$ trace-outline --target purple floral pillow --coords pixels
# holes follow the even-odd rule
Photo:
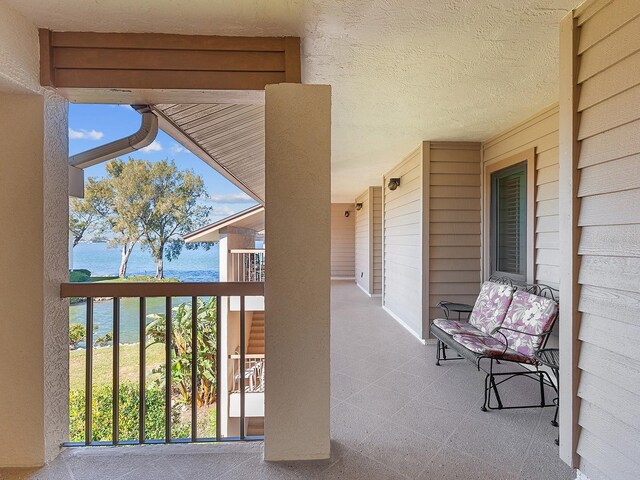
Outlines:
[[[515,289],[508,285],[488,281],[483,283],[481,290],[469,319],[469,323],[489,335],[494,328],[501,325],[511,302],[512,295]]]
[[[499,330],[507,339],[509,348],[517,351],[527,356],[532,356],[535,351],[539,349],[543,341],[542,337],[527,335],[527,333],[538,334],[546,332],[550,329],[558,313],[558,303],[547,298],[521,291],[516,291],[508,310],[502,326],[526,333],[522,333],[505,330]],[[504,342],[504,337],[496,331],[494,337]]]

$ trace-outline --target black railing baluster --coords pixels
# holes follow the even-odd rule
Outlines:
[[[191,385],[191,431],[192,429],[191,437],[192,441],[196,441],[197,437],[197,398],[198,390],[197,385],[198,377],[197,373],[198,361],[198,340],[197,336],[198,316],[197,296],[192,298],[192,307],[191,344]]]
[[[245,340],[246,336],[245,325],[245,297],[240,295],[240,438],[245,440],[245,393],[246,351]]]
[[[112,381],[113,389],[113,402],[112,411],[113,415],[112,428],[112,443],[116,446],[119,442],[119,365],[120,361],[119,356],[120,330],[120,297],[113,297],[113,304],[113,377]]]
[[[145,442],[146,433],[145,432],[146,408],[146,297],[140,297],[139,324],[139,395],[139,443],[141,444]]]
[[[86,362],[85,366],[86,370],[85,385],[85,444],[89,446],[92,442],[92,380],[93,358],[93,297],[87,297],[86,328],[86,346],[85,350],[86,358],[85,357]]]
[[[169,443],[171,440],[171,423],[172,411],[171,388],[172,348],[172,321],[171,317],[172,299],[171,297],[166,297],[165,316],[165,401],[165,442]]]
[[[219,386],[220,386],[219,378],[221,369],[221,358],[220,354],[221,350],[221,341],[220,332],[221,316],[220,305],[221,297],[217,295],[215,304],[216,306],[216,342],[215,377],[216,385],[215,383],[216,393],[216,440],[220,440],[221,436],[221,413],[220,408],[221,394]]]

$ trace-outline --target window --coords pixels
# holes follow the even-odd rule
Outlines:
[[[524,161],[491,173],[490,237],[490,272],[492,276],[507,276],[518,281],[526,281],[527,273],[527,162]]]

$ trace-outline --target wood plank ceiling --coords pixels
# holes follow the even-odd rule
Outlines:
[[[264,166],[265,152],[264,105],[214,104],[158,104],[153,107],[160,119],[160,127],[226,177],[264,205]]]

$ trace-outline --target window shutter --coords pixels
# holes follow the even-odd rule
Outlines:
[[[493,174],[492,193],[493,224],[492,247],[493,258],[492,265],[492,273],[510,275],[524,278],[526,274],[526,163],[510,167]]]

